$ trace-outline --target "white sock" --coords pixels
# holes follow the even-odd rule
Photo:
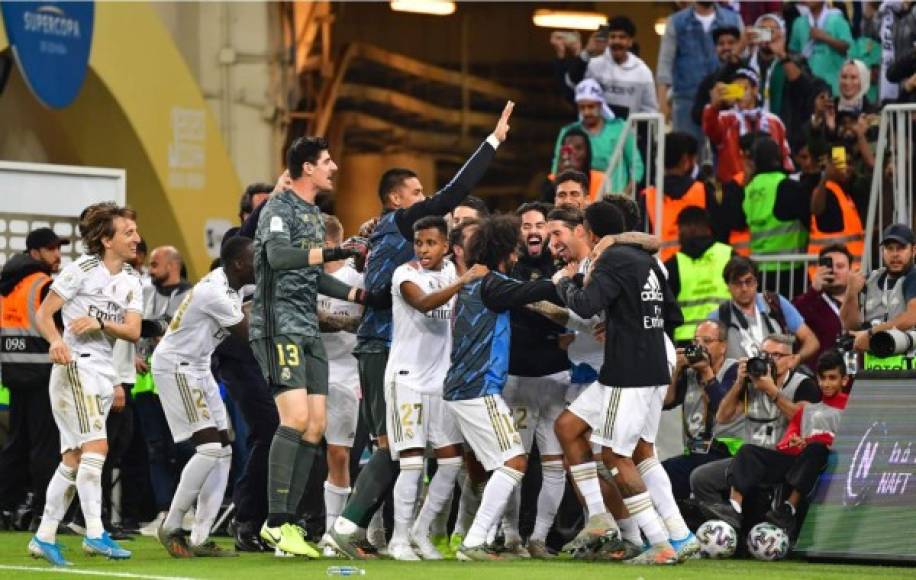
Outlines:
[[[621,535],[624,540],[627,540],[636,545],[641,547],[643,543],[639,527],[632,517],[618,520],[617,522],[621,531]]]
[[[424,537],[429,535],[431,523],[439,519],[439,515],[444,513],[447,521],[448,512],[445,508],[450,502],[456,479],[461,469],[463,461],[461,457],[438,459],[436,472],[429,484],[426,498],[418,515],[414,527],[417,535]]]
[[[737,513],[741,514],[742,512],[742,504],[736,500],[731,498],[730,497],[729,501],[731,505],[735,510]]]
[[[665,525],[672,540],[683,540],[691,533],[680,512],[672,492],[670,479],[664,468],[655,456],[638,463],[637,468],[646,486],[658,513]]]
[[[521,494],[520,496],[521,486],[519,485],[514,489],[507,502],[502,519],[502,523],[504,539],[507,544],[521,542],[521,537],[518,528],[520,510]]]
[[[169,510],[164,523],[164,527],[169,530],[181,529],[183,516],[196,502],[203,486],[211,472],[216,466],[222,453],[222,444],[214,442],[197,445],[195,453],[184,467]]]
[[[393,490],[394,510],[394,527],[391,542],[409,542],[409,530],[412,522],[420,481],[422,477],[424,460],[422,456],[402,457],[400,461],[400,471]]]
[[[472,524],[475,514],[479,508],[482,496],[486,483],[484,482],[475,484],[470,477],[466,477],[465,481],[461,488],[461,495],[459,501],[459,509],[455,527],[453,533],[466,535]]]
[[[632,518],[646,537],[651,545],[667,542],[668,538],[667,530],[664,529],[662,522],[654,508],[651,497],[648,492],[644,492],[628,498],[624,498],[624,502]]]
[[[589,518],[607,512],[601,492],[596,463],[593,461],[571,466],[570,471],[573,481],[585,501]]]
[[[86,526],[86,538],[99,538],[105,531],[101,520],[102,500],[101,476],[105,461],[105,455],[89,452],[83,452],[81,458],[75,481]]]
[[[222,455],[219,459],[215,467],[211,470],[200,491],[190,538],[192,546],[198,546],[204,543],[209,536],[210,531],[222,505],[231,467],[232,455],[232,449],[228,445],[221,448]]]
[[[475,547],[483,545],[486,540],[487,532],[500,517],[512,492],[520,483],[524,474],[521,472],[503,465],[495,470],[487,483],[482,496],[480,506],[469,531],[464,540],[464,545],[468,547]]]
[[[58,526],[61,520],[65,517],[76,491],[76,482],[77,470],[60,463],[50,481],[46,493],[45,505],[41,522],[36,534],[39,540],[50,543],[55,543]]]
[[[553,523],[564,494],[566,481],[565,472],[562,459],[542,462],[542,485],[539,493],[537,507],[537,514],[531,539],[543,541],[545,540]]]
[[[329,481],[324,481],[324,501],[326,513],[326,530],[330,532],[335,522],[345,506],[348,498],[351,491],[351,487],[339,487],[333,484]]]

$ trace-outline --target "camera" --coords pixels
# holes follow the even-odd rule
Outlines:
[[[695,364],[704,360],[708,360],[708,352],[702,345],[694,344],[689,344],[684,347],[684,355],[690,365]]]
[[[842,352],[852,351],[854,347],[855,337],[849,334],[843,334],[838,336],[835,343],[835,347],[837,351]]]
[[[886,357],[896,355],[905,354],[916,349],[916,331],[912,330],[908,331],[902,331],[898,329],[891,329],[874,333],[870,340],[870,349],[873,354],[879,357]]]
[[[751,377],[758,379],[769,373],[775,376],[775,364],[771,358],[764,356],[755,356],[747,360],[746,365],[747,374]]]

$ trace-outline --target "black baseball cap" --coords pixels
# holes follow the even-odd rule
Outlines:
[[[62,245],[68,245],[71,243],[69,239],[59,237],[51,228],[37,228],[29,233],[26,238],[26,250],[35,250],[45,248],[56,248]]]
[[[901,244],[912,245],[916,242],[912,229],[907,225],[898,223],[890,225],[884,230],[881,241],[881,245],[885,244],[890,241],[895,241],[901,243]]]

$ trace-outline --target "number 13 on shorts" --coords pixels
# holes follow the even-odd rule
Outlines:
[[[276,344],[279,366],[298,366],[300,362],[298,346],[294,344],[280,344]]]

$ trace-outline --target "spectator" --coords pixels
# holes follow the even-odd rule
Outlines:
[[[713,2],[697,2],[674,14],[668,19],[660,47],[656,78],[659,104],[661,112],[673,121],[674,130],[692,134],[699,142],[702,138],[702,129],[691,117],[691,110],[699,84],[705,76],[714,72],[719,66],[712,35],[713,31],[721,27],[742,28],[741,20],[736,13]],[[669,106],[669,89],[671,93],[671,103]]]
[[[716,84],[730,78],[743,64],[740,54],[740,46],[741,31],[736,27],[722,27],[713,31],[713,36],[716,51],[720,64],[719,68],[705,77],[700,83],[696,93],[691,111],[691,117],[696,125],[702,125],[702,117],[704,108],[710,101],[710,92]]]
[[[896,100],[901,103],[912,103],[916,102],[916,46],[899,56],[890,66],[887,70],[886,77],[887,81],[894,83],[899,83],[899,89],[898,96]]]
[[[586,175],[578,171],[572,170],[568,170],[559,174],[555,180],[555,186],[554,203],[557,207],[566,206],[571,206],[582,211],[589,204],[595,201],[597,192],[597,188],[593,187],[589,191],[589,181]]]
[[[912,229],[904,224],[892,224],[884,230],[881,242],[884,266],[871,272],[867,278],[860,272],[854,272],[850,275],[845,299],[840,313],[844,328],[855,334],[855,349],[863,353],[869,348],[870,338],[876,332],[892,328],[908,330],[916,326],[916,270],[913,265],[915,239]],[[889,357],[883,360],[866,353],[864,368],[890,368],[889,364],[895,365],[904,361],[902,356]]]
[[[811,90],[811,114],[803,126],[800,145],[804,143],[821,148],[826,148],[837,139],[836,103],[830,85],[820,79],[816,79]]]
[[[855,60],[849,60],[841,67],[839,85],[839,96],[837,106],[837,112],[848,112],[857,117],[861,114],[873,112],[873,107],[866,97],[870,87],[870,71],[863,61]]]
[[[682,405],[683,421],[684,454],[666,460],[662,464],[670,479],[674,496],[679,501],[690,497],[690,475],[695,468],[706,463],[730,457],[727,446],[714,440],[712,435],[719,403],[732,386],[737,376],[737,361],[725,357],[727,328],[719,321],[707,320],[696,326],[693,343],[702,355],[697,359],[690,360],[685,357],[684,348],[677,349],[677,360],[670,385],[665,396],[664,406],[666,410]]]
[[[812,216],[816,216],[818,231],[827,233],[840,232],[843,228],[842,217],[836,196],[827,196],[827,182],[833,174],[817,174],[798,180],[787,179],[778,164],[779,148],[771,138],[761,138],[754,144],[754,159],[747,165],[752,171],[751,177],[743,191],[732,192],[731,215],[723,213],[723,218],[739,229],[746,224],[750,232],[750,248],[752,254],[797,254],[806,252]],[[767,288],[792,297],[803,292],[805,279],[804,263],[765,261],[760,269],[768,274],[763,283]],[[735,211],[736,200],[740,199],[741,213]]]
[[[793,22],[789,46],[790,51],[803,54],[807,60],[813,75],[822,79],[829,83],[835,95],[839,93],[839,74],[847,53],[853,41],[849,24],[840,10],[826,6],[825,0],[809,0],[797,5],[802,15]]]
[[[843,329],[840,312],[845,299],[847,285],[851,267],[852,258],[847,248],[841,245],[831,245],[823,248],[819,254],[819,264],[815,269],[811,287],[802,295],[795,297],[793,303],[818,339],[820,347],[816,355],[816,361],[827,351],[833,348]],[[823,265],[824,258],[830,258],[830,266]]]
[[[778,334],[794,336],[797,341],[799,358],[803,361],[811,358],[819,349],[818,340],[795,307],[785,298],[771,292],[757,293],[759,275],[755,263],[748,258],[737,256],[730,259],[723,273],[731,298],[723,303],[709,315],[710,319],[722,321],[728,328],[727,357],[736,359],[755,356],[767,336]]]
[[[712,511],[719,514],[723,520],[730,523],[738,530],[741,526],[744,499],[761,485],[787,483],[791,490],[787,499],[766,514],[765,520],[782,528],[794,538],[796,531],[796,516],[798,508],[815,487],[821,473],[827,465],[829,449],[832,445],[838,429],[842,412],[846,407],[848,395],[843,392],[850,379],[841,354],[831,350],[818,359],[817,372],[821,401],[817,403],[800,402],[797,409],[791,416],[790,424],[774,449],[752,444],[743,445],[734,458],[727,480],[731,487],[729,503],[716,506]]]
[[[601,88],[594,79],[585,79],[576,86],[576,100],[579,111],[579,121],[566,126],[561,129],[555,149],[552,173],[556,174],[560,170],[571,168],[588,173],[579,167],[560,167],[561,146],[568,131],[574,128],[583,130],[588,136],[591,147],[591,169],[602,172],[606,171],[625,124],[622,120],[615,117],[605,101]],[[632,191],[635,183],[643,177],[643,163],[633,135],[629,135],[619,164],[613,172],[610,191]]]
[[[597,196],[605,177],[605,173],[592,169],[592,149],[591,140],[586,132],[582,128],[573,126],[562,133],[558,169],[558,173],[562,174],[570,171],[574,171],[585,176],[586,180],[586,190],[591,195],[593,191]],[[556,184],[554,180],[557,173],[551,172],[542,185],[543,199],[549,203],[554,203]]]
[[[730,297],[723,275],[724,269],[733,254],[733,249],[728,245],[715,241],[712,231],[710,216],[702,207],[688,206],[677,215],[678,240],[680,245],[678,252],[664,263],[668,276],[668,283],[681,308],[685,323],[675,329],[674,336],[676,342],[683,343],[693,340],[696,328],[721,301]]]
[[[252,212],[266,201],[274,190],[274,185],[267,183],[258,182],[247,186],[240,199],[240,209],[239,214],[240,222],[244,223]]]
[[[785,45],[786,37],[785,24],[781,17],[774,13],[761,15],[754,23],[754,28],[769,30],[770,40],[764,40],[757,38],[753,31],[748,31],[749,41],[751,48],[747,66],[756,72],[760,81],[759,93],[762,97],[762,106],[766,111],[779,115],[782,110],[784,84],[787,77],[780,62],[786,57]]]
[[[696,140],[689,133],[672,132],[665,139],[665,174],[662,188],[664,192],[662,212],[662,222],[659,236],[662,243],[660,258],[665,261],[674,256],[679,250],[678,237],[678,215],[685,207],[692,206],[713,210],[718,207],[713,189],[706,182],[694,179],[693,174],[698,146]],[[641,197],[643,208],[642,214],[647,216],[647,223],[651,232],[656,232],[656,221],[657,193],[655,187],[647,187]]]
[[[879,116],[872,114],[862,114],[858,116],[851,112],[843,111],[837,113],[837,130],[835,139],[832,145],[845,147],[846,153],[846,162],[849,170],[846,182],[846,190],[853,198],[860,209],[861,215],[865,215],[871,191],[872,174],[876,164],[875,151],[877,144]]]
[[[785,127],[779,118],[761,109],[757,90],[758,84],[757,73],[747,68],[740,68],[732,78],[732,86],[719,82],[712,91],[710,104],[706,106],[703,115],[703,130],[717,150],[718,158],[717,176],[722,183],[732,179],[742,168],[740,162],[739,137],[749,132],[766,132],[780,145],[775,157],[788,172],[793,170]],[[740,86],[742,93],[740,97],[730,93],[735,85]]]
[[[803,59],[800,55],[791,55],[782,57],[782,67],[785,77],[785,82],[783,88],[781,110],[776,113],[782,120],[786,128],[787,139],[791,150],[801,147],[805,140],[805,127],[814,110],[814,95],[820,85],[828,86],[819,79],[811,76]]]
[[[478,220],[488,217],[490,213],[486,204],[481,198],[471,195],[469,195],[460,202],[451,213],[451,223],[452,227],[465,221]]]
[[[571,87],[585,78],[595,79],[602,88],[605,100],[614,114],[619,118],[626,119],[631,112],[642,113],[659,111],[653,75],[651,71],[644,61],[630,51],[636,37],[636,28],[631,19],[625,16],[616,16],[608,20],[608,36],[607,47],[600,55],[592,56],[585,50],[571,66],[567,82]]]
[[[714,436],[728,447],[734,456],[742,446],[752,442],[760,447],[774,449],[785,433],[791,419],[802,402],[817,403],[822,399],[816,383],[804,373],[798,371],[799,355],[792,355],[792,338],[784,335],[767,336],[761,346],[760,356],[767,362],[768,372],[759,375],[747,373],[747,359],[739,360],[736,380],[720,402],[716,417]],[[726,510],[720,509],[729,491],[729,475],[733,468],[735,459],[731,458],[705,464],[695,469],[691,475],[691,488],[705,515],[713,520],[724,518],[740,533],[741,521]]]
[[[874,105],[880,103],[879,90],[881,82],[881,71],[882,53],[880,43],[874,39],[863,36],[855,39],[854,43],[848,54],[849,60],[858,60],[864,63],[867,67],[869,72],[870,86],[866,95],[868,102]]]
[[[586,61],[591,57],[591,53],[583,53],[581,36],[578,31],[556,30],[551,33],[549,42],[554,51],[556,57],[553,62],[554,76],[564,98],[571,102],[574,102],[574,84],[569,86],[569,71],[579,60]],[[596,56],[601,54],[608,41],[603,37],[601,52],[596,52]],[[590,48],[597,51],[597,47],[593,47],[590,39]]]
[[[895,61],[903,56],[914,47],[914,39],[916,39],[916,11],[914,2],[894,2],[888,1],[881,4],[878,17],[880,21],[878,38],[882,40],[881,86],[879,91],[881,102],[896,102],[900,96],[900,80],[895,81],[891,79],[890,69]]]

